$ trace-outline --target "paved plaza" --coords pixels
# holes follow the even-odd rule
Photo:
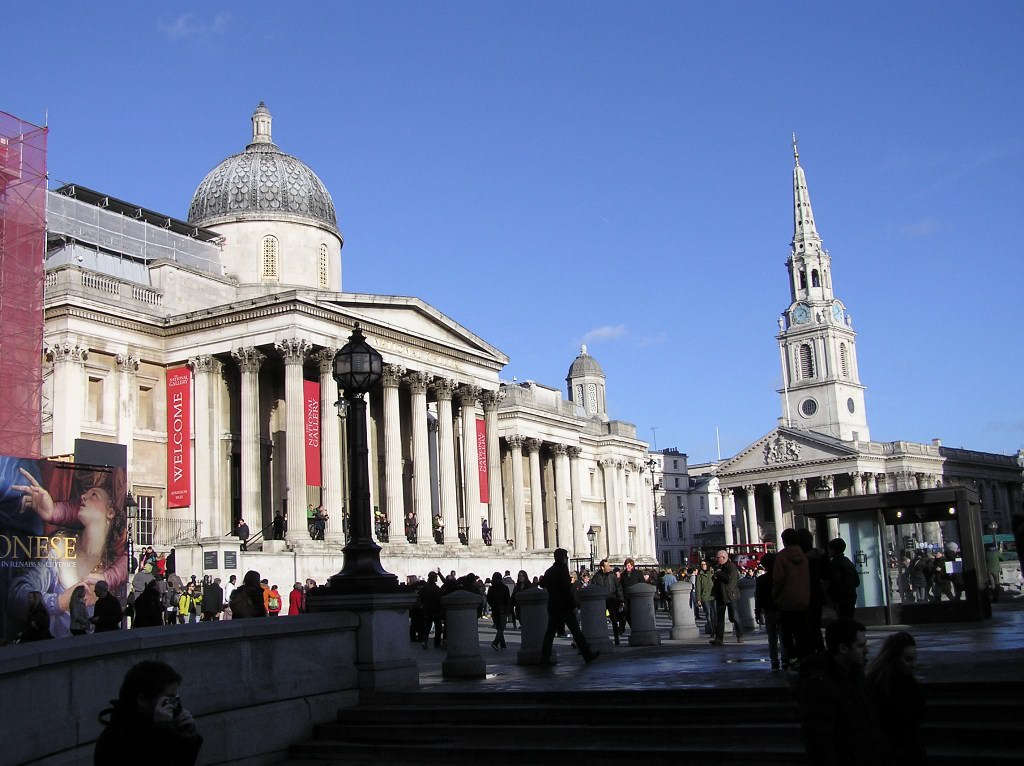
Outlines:
[[[685,640],[668,640],[671,626],[667,613],[658,612],[658,625],[662,640],[661,646],[628,647],[625,638],[622,645],[605,652],[593,663],[587,666],[568,639],[555,639],[559,663],[553,668],[516,665],[520,634],[517,630],[506,629],[507,650],[497,653],[488,646],[494,635],[489,619],[479,621],[482,657],[487,664],[487,677],[481,680],[444,680],[440,668],[445,656],[444,650],[416,648],[415,658],[420,664],[420,683],[424,692],[491,691],[537,691],[658,689],[785,686],[787,682],[786,672],[770,670],[766,633],[761,629],[744,637],[744,644],[728,643],[721,647],[709,646],[705,635]],[[995,604],[991,621],[905,626],[896,625],[869,627],[869,652],[877,651],[888,634],[906,629],[916,637],[919,649],[918,676],[925,683],[990,680],[1024,680],[1024,597],[1006,598]]]

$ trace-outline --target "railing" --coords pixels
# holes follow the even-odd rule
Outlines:
[[[156,518],[153,519],[155,545],[163,547],[197,542],[201,536],[202,521],[192,519]]]
[[[82,272],[81,277],[83,287],[90,288],[116,295],[120,292],[118,280],[113,279],[90,272]]]

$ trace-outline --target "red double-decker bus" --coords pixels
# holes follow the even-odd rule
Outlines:
[[[698,566],[701,560],[705,559],[713,564],[715,556],[718,550],[724,549],[740,569],[748,569],[757,567],[762,557],[767,553],[776,551],[776,543],[768,542],[750,544],[737,544],[722,546],[695,546],[690,549],[689,560],[689,566]]]

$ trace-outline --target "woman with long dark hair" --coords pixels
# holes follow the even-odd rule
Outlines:
[[[894,762],[904,766],[917,766],[928,763],[920,731],[926,717],[926,704],[923,692],[914,675],[917,658],[917,649],[915,640],[911,634],[902,631],[890,635],[885,641],[878,655],[869,665],[866,672],[868,687],[875,705],[878,719],[896,757]]]

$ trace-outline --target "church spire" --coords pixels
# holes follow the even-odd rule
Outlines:
[[[793,247],[798,250],[820,249],[821,239],[816,230],[805,174],[799,162],[799,154],[796,136],[794,132],[793,139],[794,168],[793,172],[794,224]]]

